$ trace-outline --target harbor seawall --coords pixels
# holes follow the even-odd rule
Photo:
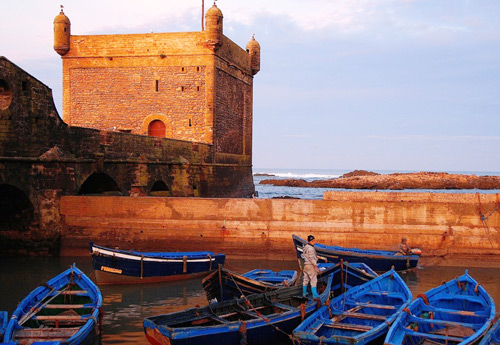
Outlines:
[[[471,266],[496,266],[500,264],[500,212],[498,194],[407,193],[390,192],[325,192],[323,200],[271,199],[227,199],[140,197],[85,197],[64,196],[61,200],[61,215],[63,219],[61,255],[87,255],[89,241],[108,246],[119,246],[124,249],[178,251],[210,250],[224,253],[234,258],[258,258],[274,260],[295,260],[291,235],[296,234],[304,237],[311,233],[315,235],[319,243],[369,249],[395,250],[401,238],[408,237],[411,246],[422,249],[424,263],[447,265],[459,264],[461,260]]]

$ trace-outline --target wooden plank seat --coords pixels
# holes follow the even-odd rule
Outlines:
[[[421,310],[422,314],[424,312],[434,312],[434,313],[438,312],[453,315],[460,315],[469,316],[484,317],[488,312],[487,310],[475,311],[477,312],[471,311],[466,311],[453,309],[441,308],[434,307],[430,306],[426,306],[425,308]]]
[[[46,341],[50,340],[55,341],[59,340],[60,341],[65,340],[70,337],[77,333],[80,329],[78,326],[73,328],[27,328],[16,330],[14,333],[14,339],[18,340],[27,339]]]
[[[363,302],[350,302],[348,303],[354,305],[359,306],[373,308],[380,309],[384,309],[393,310],[397,308],[393,305],[372,304],[371,303],[369,304]]]
[[[61,291],[55,291],[50,294],[49,295],[49,296],[62,295],[89,295],[87,290],[65,290]]]
[[[460,342],[464,339],[462,337],[458,337],[448,336],[436,334],[419,332],[416,332],[406,328],[405,333],[410,336],[414,336],[431,339],[435,339],[445,341],[449,341]]]
[[[87,320],[91,317],[88,316],[72,315],[37,315],[32,318],[41,321],[46,321],[44,320],[53,321],[76,321]]]
[[[468,301],[472,301],[485,305],[485,303],[484,299],[479,296],[462,295],[452,294],[442,293],[437,296],[440,299],[448,299],[456,301],[457,300]]]
[[[285,311],[296,311],[298,308],[291,306],[280,303],[275,303],[277,302],[273,303],[273,306],[283,309]]]
[[[48,304],[43,307],[46,309],[75,309],[90,308],[94,308],[95,306],[96,305],[88,304]]]
[[[403,300],[405,299],[405,295],[399,292],[389,291],[370,291],[372,292],[368,292],[367,295],[378,296],[386,296],[394,298],[399,298]]]
[[[483,324],[462,323],[464,322],[451,321],[438,319],[422,318],[414,316],[410,316],[410,322],[414,322],[439,325],[450,327],[465,327],[475,329],[479,329],[482,325]]]
[[[387,317],[382,315],[367,314],[363,313],[349,312],[345,312],[341,314],[343,318],[347,317],[363,319],[370,320],[385,321]]]
[[[338,322],[328,323],[325,322],[324,325],[326,327],[349,330],[361,332],[365,332],[370,330],[374,327],[370,326],[364,325],[351,324],[347,324]]]

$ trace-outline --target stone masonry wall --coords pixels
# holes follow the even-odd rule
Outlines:
[[[161,195],[185,197],[250,197],[254,191],[250,159],[244,156],[216,156],[212,145],[196,142],[144,136],[69,126],[60,119],[53,102],[50,89],[5,58],[0,56],[0,254],[58,254],[61,231],[61,220],[59,210],[60,197],[67,195],[78,195],[87,181],[96,175],[105,176],[117,186],[111,193],[130,196],[145,195]],[[159,191],[152,191],[156,183],[164,184],[165,188]],[[213,162],[216,158],[224,164]]]
[[[469,265],[500,265],[500,208],[498,196],[489,194],[468,195],[464,194],[354,192],[327,192],[324,200],[263,199],[198,199],[175,198],[62,197],[61,214],[64,220],[62,244],[63,254],[76,251],[86,255],[86,242],[99,239],[100,244],[140,250],[187,251],[192,250],[211,250],[224,253],[236,258],[262,258],[284,260],[294,260],[295,256],[291,238],[293,233],[305,238],[309,234],[315,234],[318,243],[370,249],[396,250],[402,236],[408,237],[412,247],[423,249],[423,261],[452,265],[463,259]]]
[[[207,137],[211,123],[206,124],[204,115],[205,107],[205,66],[167,66],[144,68],[146,67],[75,68],[70,70],[71,76],[71,108],[72,125],[107,130],[122,130],[137,134],[148,135],[148,124],[154,120],[161,120],[166,126],[166,137],[199,142],[208,142]]]

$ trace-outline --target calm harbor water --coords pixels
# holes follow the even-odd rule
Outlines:
[[[102,334],[102,344],[148,344],[143,332],[142,322],[145,317],[182,310],[186,308],[207,304],[200,278],[185,281],[151,284],[104,286],[100,286],[103,296],[104,304],[103,308],[104,312]],[[33,257],[22,257],[20,258],[1,258],[0,273],[0,310],[6,310],[11,314],[19,301],[38,285],[43,283],[64,270],[73,262],[92,278],[93,274],[90,257],[37,258]],[[414,297],[443,282],[458,276],[464,273],[465,267],[421,267],[413,272],[401,274],[411,290]],[[468,271],[474,278],[486,288],[500,308],[500,268],[472,268]],[[227,258],[226,267],[238,272],[244,272],[254,268],[268,268],[276,270],[289,269],[297,269],[297,262],[293,259],[294,253],[291,253],[291,261],[237,261]]]

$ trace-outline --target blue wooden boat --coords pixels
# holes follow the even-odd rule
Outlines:
[[[223,265],[225,261],[225,255],[207,251],[193,252],[141,252],[107,248],[90,243],[90,250],[97,283],[102,284],[139,283],[148,283],[165,281],[186,279],[204,276],[209,272],[216,269],[219,265]]]
[[[6,311],[0,311],[0,342],[3,341],[4,334],[7,326],[8,320],[8,312]]]
[[[343,262],[342,259],[340,262],[349,267],[351,267],[355,268],[369,276],[373,278],[378,276],[379,274],[372,269],[372,268],[367,265],[363,263],[355,262],[351,263],[347,262]],[[334,265],[336,265],[332,263],[318,263],[317,265],[321,272],[322,271],[330,267]]]
[[[201,308],[191,308],[184,311],[146,318],[143,323],[147,339],[153,345],[167,344],[176,345],[193,344],[216,345],[237,345],[242,344],[255,345],[270,344],[288,341],[292,331],[309,315],[323,304],[330,295],[336,291],[343,291],[349,286],[353,285],[357,282],[362,283],[373,278],[360,270],[344,265],[339,264],[333,266],[324,274],[318,278],[318,291],[321,291],[319,299],[312,299],[310,293],[306,299],[302,297],[302,286],[285,287],[277,290],[258,294],[254,293],[236,300],[228,300],[211,304]]]
[[[495,311],[494,301],[484,288],[480,285],[465,271],[464,275],[449,281],[438,287],[434,288],[419,296],[409,305],[408,310],[400,314],[386,336],[385,345],[397,345],[444,344],[451,345],[458,344],[462,345],[477,343],[482,336],[486,333],[494,317]]]
[[[499,345],[500,343],[500,320],[497,320],[487,332],[479,344],[480,345]]]
[[[384,339],[389,327],[400,313],[412,301],[412,295],[406,284],[394,270],[391,270],[364,284],[353,288],[331,300],[328,305],[323,306],[312,314],[293,331],[293,338],[300,344],[316,345],[321,344],[367,344]]]
[[[247,296],[254,293],[261,293],[276,290],[296,283],[299,285],[302,283],[296,282],[297,276],[296,271],[286,271],[288,276],[295,272],[292,279],[288,280],[286,284],[275,284],[260,280],[254,272],[263,270],[257,270],[251,271],[244,274],[240,274],[224,268],[220,268],[203,278],[202,284],[209,302],[214,302],[241,298],[243,295]],[[374,278],[377,274],[364,266],[357,265],[325,263],[327,264],[319,264],[320,272],[317,277],[334,273],[338,273],[339,279],[333,282],[334,286],[333,289],[336,294],[341,290],[345,291],[349,287],[358,285]],[[345,279],[340,279],[340,272],[342,266]],[[250,277],[255,275],[256,279]]]
[[[12,315],[7,326],[3,342],[18,344],[55,344],[59,343],[67,345],[81,345],[94,344],[98,338],[102,303],[102,296],[98,287],[80,270],[73,264],[69,269],[56,276],[43,285],[38,286],[25,298],[20,303]]]
[[[245,277],[265,283],[276,285],[289,286],[294,285],[297,278],[297,271],[293,270],[288,270],[274,271],[267,269],[254,269],[243,274]]]
[[[318,254],[319,262],[329,262],[336,263],[342,260],[350,263],[359,262],[364,263],[377,272],[385,272],[391,269],[398,271],[408,270],[417,267],[418,262],[420,255],[397,255],[398,251],[366,250],[355,248],[346,248],[338,246],[329,246],[316,243],[315,248]],[[300,259],[302,254],[303,248],[308,242],[297,235],[292,235],[292,237],[296,251],[297,258]]]
[[[244,295],[248,295],[254,293],[259,293],[276,290],[283,287],[295,285],[297,278],[297,271],[289,270],[285,270],[278,272],[265,269],[257,269],[241,274],[232,271],[218,266],[218,269],[207,275],[202,281],[202,285],[205,291],[208,301],[212,303],[219,301],[241,298]]]

